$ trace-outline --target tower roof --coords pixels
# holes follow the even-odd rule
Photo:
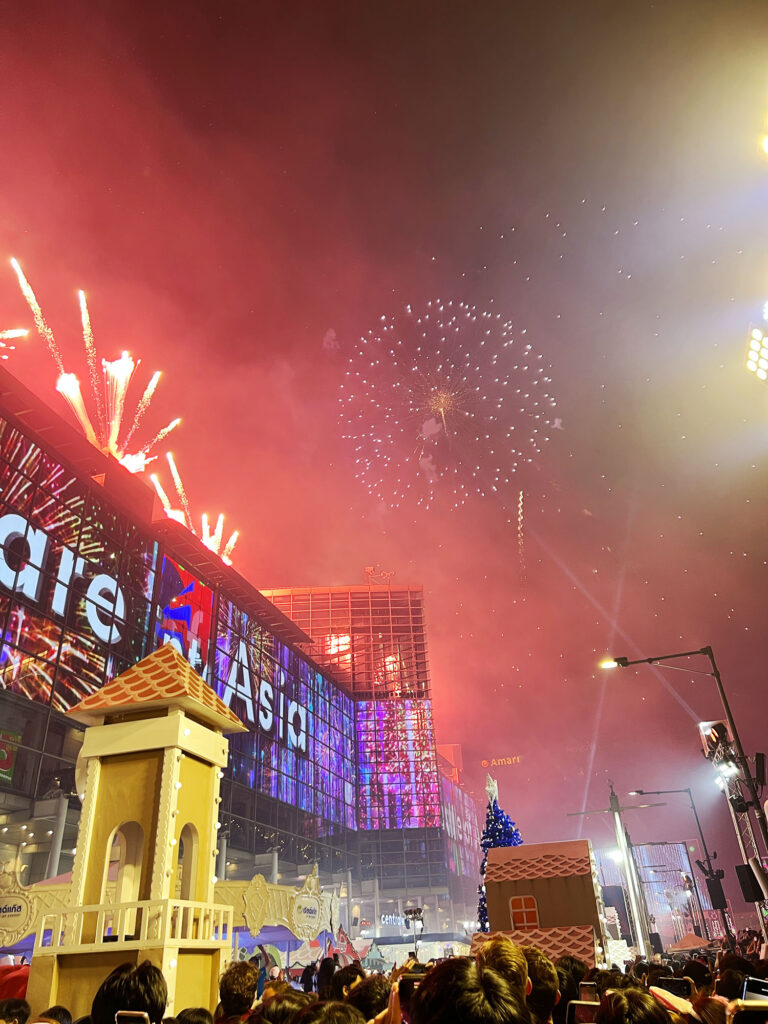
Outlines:
[[[205,682],[171,643],[165,643],[67,712],[84,724],[99,724],[109,712],[176,706],[193,713],[196,717],[224,733],[248,731],[239,719]]]

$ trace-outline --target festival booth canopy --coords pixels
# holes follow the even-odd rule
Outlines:
[[[706,948],[711,945],[710,941],[702,938],[692,933],[688,933],[675,943],[667,948],[667,952],[684,952]]]

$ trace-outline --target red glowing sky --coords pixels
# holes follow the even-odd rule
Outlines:
[[[731,850],[730,823],[699,751],[695,721],[720,716],[714,685],[704,676],[641,669],[606,676],[595,667],[605,651],[640,656],[713,645],[749,752],[765,747],[766,439],[767,390],[743,369],[747,330],[768,295],[765,248],[768,163],[758,146],[766,118],[768,14],[764,3],[589,3],[338,3],[2,5],[0,249],[21,260],[72,368],[82,368],[75,289],[87,289],[99,353],[113,359],[125,346],[165,374],[153,414],[157,427],[178,413],[186,420],[172,444],[196,510],[225,511],[242,532],[236,565],[259,586],[362,583],[365,564],[395,571],[394,581],[425,583],[438,739],[463,743],[468,780],[481,792],[483,759],[521,755],[520,764],[499,771],[500,799],[530,841],[573,837],[581,826],[567,812],[606,806],[609,777],[618,789],[694,786],[712,846]],[[386,315],[437,296],[476,303],[509,317],[550,364],[562,427],[521,483],[526,493],[526,583],[520,581],[516,537],[495,497],[472,501],[461,513],[392,511],[366,496],[338,420],[339,387],[356,339]],[[629,823],[635,840],[681,839],[694,830],[673,796],[668,808],[634,813]],[[8,366],[57,408],[54,367],[38,338],[29,340]],[[31,325],[10,268],[0,274],[0,327]],[[611,842],[607,821],[589,818],[584,831],[601,847]],[[332,328],[339,350],[322,346]]]

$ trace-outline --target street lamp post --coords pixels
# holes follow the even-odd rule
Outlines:
[[[696,861],[706,879],[718,877],[717,872],[713,866],[712,859],[708,850],[692,793],[691,788],[687,788],[658,790],[649,791],[642,789],[631,791],[629,795],[656,795],[687,794],[688,798],[696,823],[699,839],[704,857],[703,861]],[[711,939],[704,916],[700,891],[694,873],[692,879],[695,887],[700,909],[702,909],[702,924],[704,928],[705,938]],[[721,908],[720,913],[723,926],[727,937],[732,942],[733,938],[725,911]]]
[[[756,855],[759,853],[749,818],[749,807],[753,810],[764,849],[768,853],[768,824],[763,806],[760,801],[755,781],[738,732],[715,660],[711,646],[708,645],[699,649],[631,660],[626,657],[616,657],[603,662],[604,668],[617,667],[623,668],[641,664],[658,664],[666,668],[678,668],[675,666],[662,664],[667,661],[701,655],[709,660],[711,671],[702,673],[714,679],[735,749],[737,762],[747,789],[749,800],[744,813],[744,828]],[[740,830],[737,816],[732,803],[729,798],[729,804],[740,847],[745,858],[748,856],[744,846],[744,837]],[[760,924],[764,937],[768,940],[768,928],[761,914]],[[702,670],[691,670],[698,673]]]

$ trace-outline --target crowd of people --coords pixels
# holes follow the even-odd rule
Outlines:
[[[93,999],[90,1014],[74,1022],[64,1006],[52,1006],[34,1015],[24,998],[0,1000],[0,1024],[122,1024],[120,1012],[147,1015],[132,1020],[146,1024],[426,1024],[567,1024],[569,1003],[591,1003],[593,1012],[584,1015],[597,1024],[725,1024],[728,1002],[741,996],[746,977],[768,978],[768,961],[722,950],[714,960],[703,954],[680,963],[636,961],[624,968],[597,969],[570,955],[553,961],[535,946],[517,945],[506,936],[495,935],[482,945],[476,957],[453,957],[423,965],[411,959],[388,975],[366,972],[358,961],[342,967],[330,956],[304,970],[298,986],[284,979],[278,966],[269,972],[257,962],[239,961],[230,965],[220,977],[218,1006],[181,1008],[171,1017],[166,1015],[168,989],[161,970],[148,961],[122,964],[108,975]],[[667,978],[685,979],[679,986],[664,985]],[[684,988],[685,995],[674,995],[669,988]],[[183,993],[176,993],[176,1004],[183,1003]]]

